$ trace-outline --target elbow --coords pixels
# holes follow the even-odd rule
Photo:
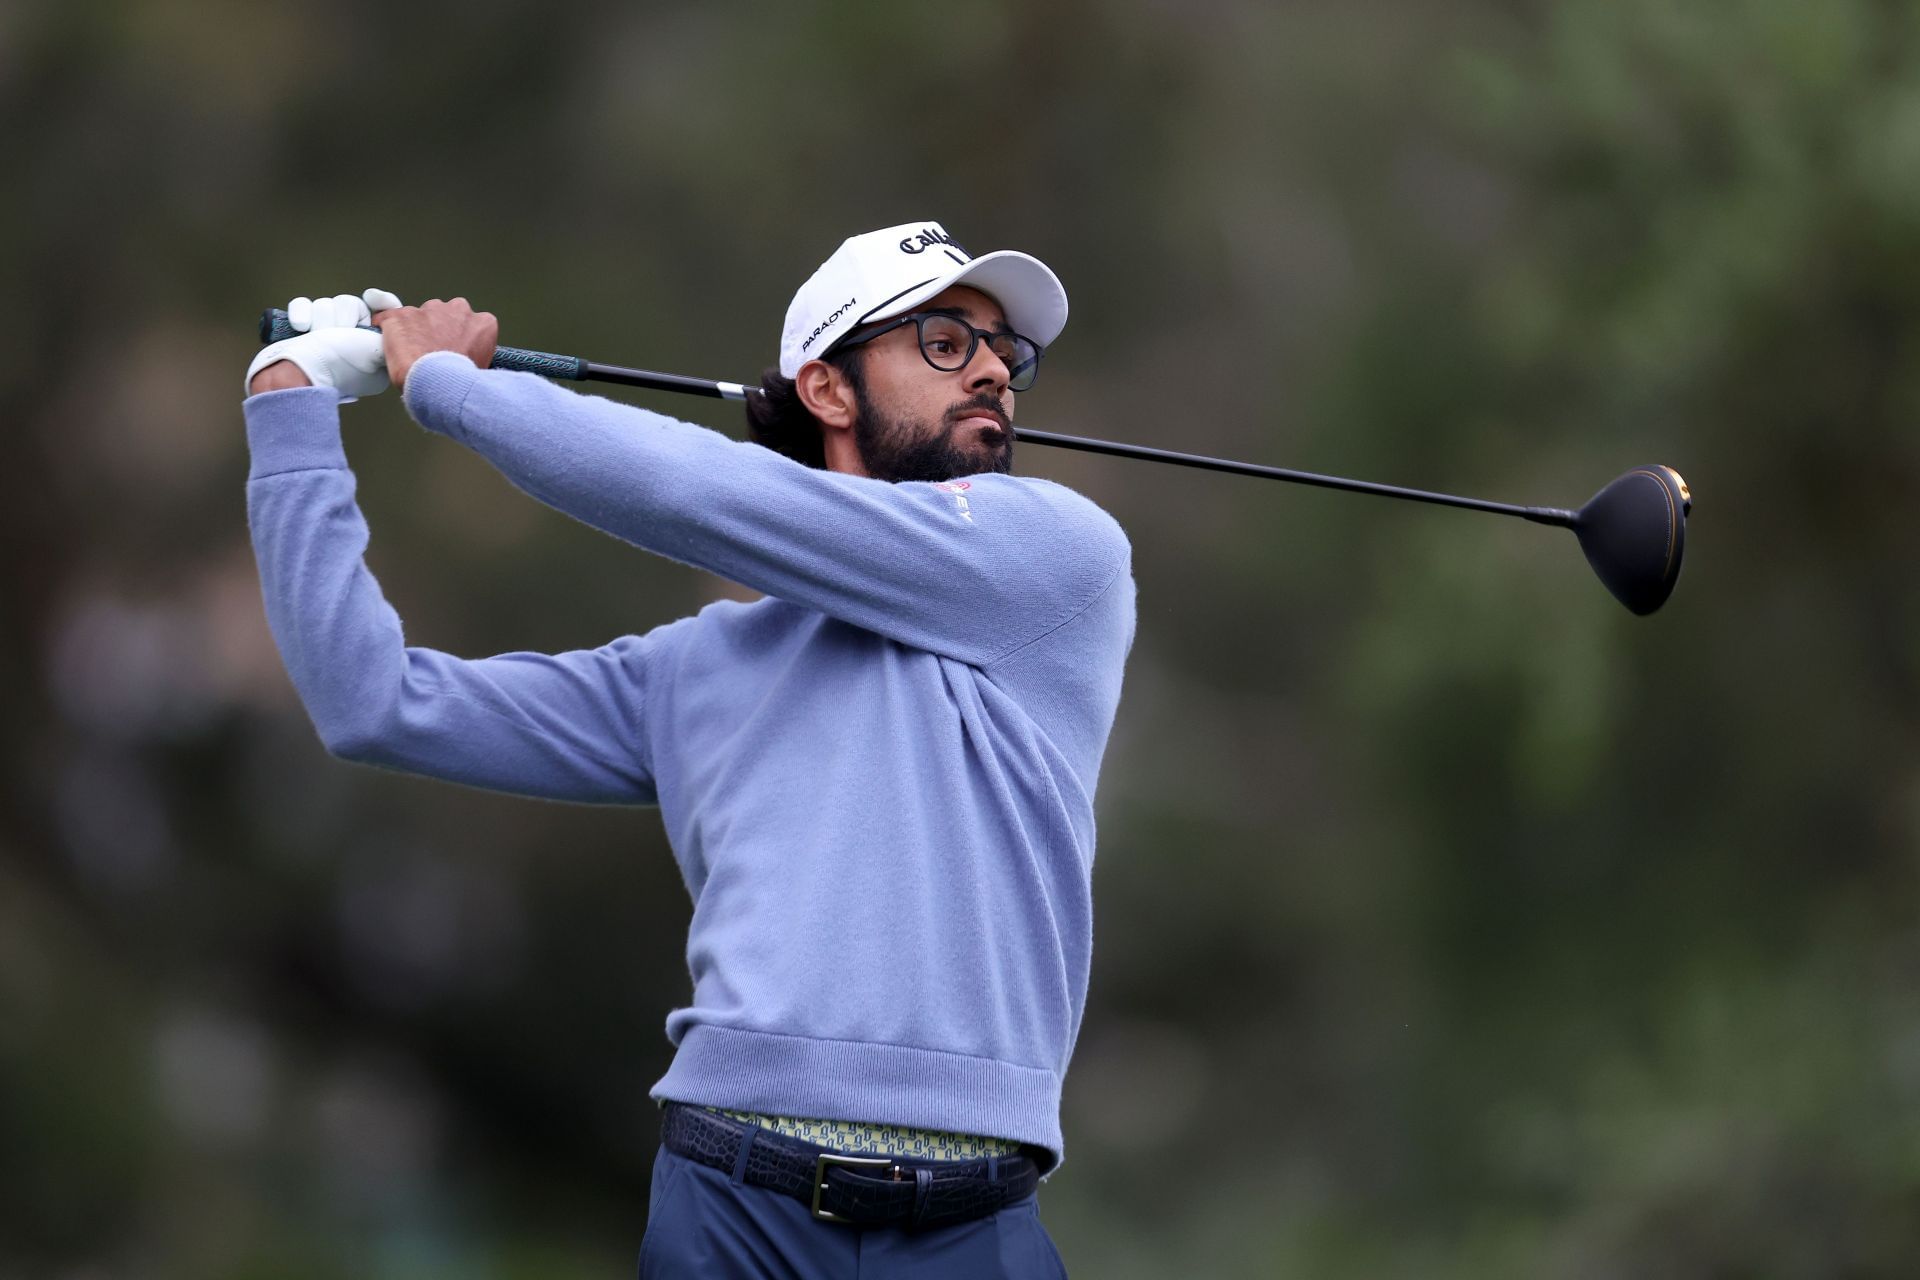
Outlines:
[[[321,742],[332,757],[346,761],[361,763],[372,763],[378,749],[377,739],[361,731],[356,727],[345,727],[333,728],[323,727],[320,731]]]
[[[418,669],[438,655],[416,656],[411,650],[397,672],[376,671],[350,683],[318,690],[303,690],[310,717],[324,748],[334,757],[352,762],[411,771],[423,748],[460,733],[454,699],[431,674]]]
[[[314,716],[314,724],[323,745],[330,755],[345,761],[368,764],[379,764],[387,754],[387,736],[377,718],[352,713]]]
[[[356,763],[381,764],[392,758],[408,729],[411,674],[404,667],[392,676],[376,668],[363,678],[341,682],[313,682],[299,687],[312,723],[325,749],[334,757]]]

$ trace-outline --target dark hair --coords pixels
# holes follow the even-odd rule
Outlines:
[[[750,440],[812,468],[826,469],[823,428],[798,395],[794,379],[783,377],[775,366],[764,371],[759,388],[750,390],[745,402]],[[864,398],[866,392],[861,357],[863,348],[853,347],[830,354],[823,359],[847,378],[857,398]]]

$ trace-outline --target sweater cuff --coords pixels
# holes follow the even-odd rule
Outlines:
[[[457,438],[461,411],[479,371],[471,360],[459,352],[437,351],[421,357],[408,371],[403,396],[406,409],[420,425],[430,430]]]
[[[338,394],[332,387],[299,387],[260,393],[244,399],[243,404],[251,462],[248,480],[297,471],[348,468],[341,437]]]

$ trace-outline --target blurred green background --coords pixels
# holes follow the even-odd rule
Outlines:
[[[291,694],[264,626],[244,525],[240,383],[261,306],[379,283],[411,300],[462,293],[501,316],[504,342],[713,377],[750,378],[771,359],[790,292],[848,233],[930,216],[973,250],[1027,248],[1064,277],[1075,317],[1020,412],[1028,424],[1536,504],[1574,505],[1630,465],[1671,463],[1697,496],[1685,576],[1663,613],[1633,619],[1590,576],[1571,537],[1515,522],[1026,448],[1019,465],[1095,497],[1133,536],[1141,623],[1101,791],[1096,973],[1064,1106],[1070,1156],[1041,1206],[1076,1275],[1320,1277],[1910,1276],[1920,1271],[1920,608],[1911,522],[1920,467],[1920,7],[1876,0],[1403,0],[1013,5],[278,5],[94,3],[0,5],[1,296],[0,419],[9,429],[0,961],[0,1278],[595,1277],[630,1274],[644,1221],[666,1010],[685,999],[685,897],[652,812],[550,806],[385,775],[328,759]],[[466,654],[589,646],[681,616],[727,588],[541,509],[386,399],[346,410],[376,570],[416,642]],[[741,434],[734,409],[640,395],[636,401]]]

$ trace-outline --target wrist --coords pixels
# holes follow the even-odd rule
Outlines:
[[[254,375],[249,384],[249,394],[259,394],[270,391],[311,386],[311,381],[299,366],[288,360],[281,360],[264,367]]]

